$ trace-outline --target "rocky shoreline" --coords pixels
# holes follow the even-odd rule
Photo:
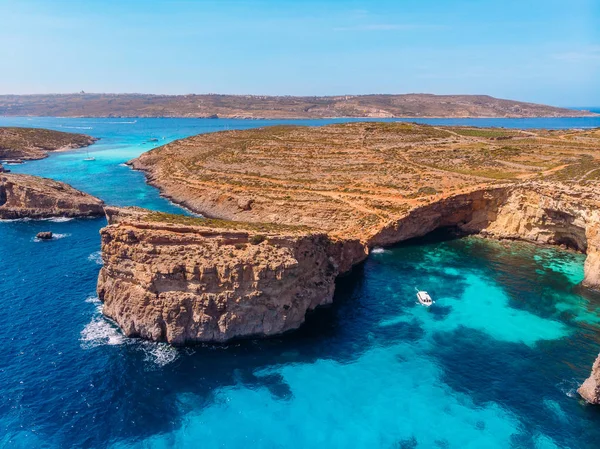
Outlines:
[[[96,217],[104,215],[104,203],[99,199],[75,189],[67,184],[49,179],[34,176],[19,174],[0,173],[0,219],[40,219],[56,217]]]

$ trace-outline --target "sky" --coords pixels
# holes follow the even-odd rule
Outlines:
[[[241,0],[237,1],[95,0],[0,0],[0,94],[92,92],[177,94],[206,93],[278,95],[329,95],[386,93],[485,94],[505,98],[564,106],[600,106],[600,0],[389,0],[353,1],[331,0]]]

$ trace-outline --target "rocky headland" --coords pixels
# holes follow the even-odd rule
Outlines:
[[[137,210],[109,210],[109,226],[102,231],[104,266],[99,277],[98,292],[105,305],[105,312],[129,335],[180,344],[199,341],[226,341],[232,338],[271,335],[298,328],[308,310],[331,302],[335,278],[366,258],[371,248],[422,236],[438,228],[453,227],[464,233],[561,246],[586,254],[584,286],[600,289],[600,130],[535,131],[438,127],[412,124],[353,123],[316,128],[280,127],[199,135],[156,148],[130,163],[146,173],[148,180],[172,200],[213,219],[188,218]],[[598,360],[591,376],[579,391],[588,402],[599,403]]]
[[[496,98],[484,95],[436,95],[426,94],[313,96],[306,97],[288,96],[232,95],[209,94],[205,95],[94,94],[74,94],[42,95],[0,95],[0,115],[11,116],[115,117],[183,117],[206,118],[242,118],[247,119],[270,118],[288,119],[345,117],[380,118],[407,117],[580,117],[598,115],[591,112]]]
[[[55,131],[51,130],[36,128],[0,127],[0,160],[29,160],[42,159],[48,156],[48,152],[57,151],[61,151],[80,148],[91,145],[99,139],[87,135]]]
[[[24,218],[39,219],[55,217],[85,217],[102,216],[104,212],[102,201],[92,196],[75,189],[67,184],[49,179],[34,176],[19,174],[0,173],[0,219],[20,219]]]
[[[145,211],[110,210],[108,227],[101,232],[104,263],[97,288],[107,313],[129,335],[181,344],[198,341],[225,341],[236,337],[272,335],[299,327],[307,311],[331,301],[335,278],[363,260],[373,246],[388,245],[426,234],[440,227],[453,227],[465,233],[563,246],[586,254],[584,286],[600,288],[599,186],[600,174],[600,130],[534,131],[437,127],[412,124],[353,123],[316,128],[279,127],[201,135],[174,142],[146,153],[130,163],[147,174],[148,180],[172,200],[213,219],[187,218]]]

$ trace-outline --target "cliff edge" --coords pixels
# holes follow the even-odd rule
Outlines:
[[[19,174],[0,173],[0,219],[16,219],[27,218],[38,219],[54,217],[81,217],[102,216],[104,213],[102,201],[92,196],[75,189],[67,184],[49,179],[34,176]]]
[[[224,222],[157,213],[136,209],[121,209],[106,207],[109,226],[101,230],[103,266],[98,279],[98,296],[104,302],[103,313],[119,324],[125,335],[178,344],[210,341],[223,342],[237,337],[264,336],[276,335],[299,327],[308,311],[332,301],[335,277],[366,257],[362,244],[355,241],[340,242],[330,239],[326,234],[299,227]]]

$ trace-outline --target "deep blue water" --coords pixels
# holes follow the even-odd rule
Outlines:
[[[0,366],[0,448],[59,448],[82,447],[140,448],[200,447],[251,448],[597,448],[600,441],[600,410],[582,404],[574,390],[587,375],[600,346],[600,296],[577,286],[583,276],[583,255],[523,244],[504,244],[472,238],[448,240],[442,234],[377,252],[338,283],[335,306],[312,313],[302,330],[281,338],[217,346],[207,345],[184,349],[124,338],[115,327],[103,318],[94,292],[99,262],[99,231],[105,219],[0,222],[0,308],[2,312]],[[97,161],[83,162],[86,150],[55,154],[47,159],[10,167],[16,171],[62,179],[113,204],[142,206],[159,210],[181,211],[144,183],[144,177],[121,164],[153,146],[199,132],[270,125],[281,121],[169,119],[112,119],[0,118],[0,125],[35,126],[84,132],[103,138],[90,149]],[[460,124],[554,128],[600,126],[600,119],[477,120],[460,120]],[[437,302],[429,311],[415,304],[414,287],[427,288]],[[33,236],[40,230],[52,230],[60,237],[50,242],[36,242]],[[293,121],[322,125],[331,121]]]

